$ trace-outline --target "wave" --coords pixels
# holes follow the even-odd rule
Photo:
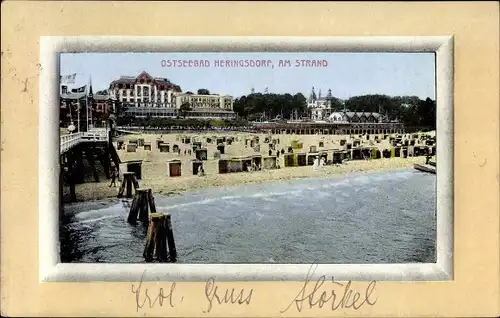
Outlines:
[[[117,214],[113,214],[115,215],[108,215],[100,217],[88,219],[83,220],[79,221],[72,222],[71,225],[85,224],[88,223],[94,223],[98,221],[115,218],[121,217],[121,215]]]

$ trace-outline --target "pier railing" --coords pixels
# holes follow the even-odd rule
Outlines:
[[[108,141],[108,130],[104,128],[94,128],[86,132],[75,133],[61,136],[60,137],[60,154],[64,153],[72,148],[82,142],[89,142]]]

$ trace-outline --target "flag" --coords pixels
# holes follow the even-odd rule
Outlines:
[[[62,76],[61,74],[60,78],[60,82],[66,84],[74,84],[75,82],[76,77],[76,73],[73,73],[73,74]]]
[[[86,85],[83,86],[75,89],[70,90],[73,92],[71,93],[84,93],[86,90]]]

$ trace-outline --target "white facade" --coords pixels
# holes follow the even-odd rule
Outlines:
[[[310,96],[308,100],[307,106],[311,113],[311,119],[315,121],[321,121],[325,120],[329,117],[333,110],[331,108],[331,102],[332,96],[330,88],[326,97],[321,97],[321,89],[317,97],[313,86]]]
[[[176,107],[180,108],[181,105],[185,103],[189,103],[191,109],[210,109],[232,111],[234,101],[232,96],[226,95],[214,95],[216,94],[208,95],[189,94],[183,93],[175,93],[175,99]]]
[[[341,123],[347,123],[348,121],[348,119],[345,113],[339,112],[334,112],[333,114],[332,112],[328,118],[329,123],[330,122]]]
[[[164,78],[153,78],[147,72],[143,72],[137,77],[122,77],[112,82],[109,88],[109,94],[112,99],[118,100],[129,106],[129,113],[135,116],[141,116],[166,117],[178,117],[181,113],[180,110],[181,104],[188,103],[191,110],[186,114],[181,114],[188,117],[219,118],[225,118],[234,117],[233,106],[233,97],[228,95],[219,95],[215,94],[207,95],[203,95],[182,93],[181,88]]]

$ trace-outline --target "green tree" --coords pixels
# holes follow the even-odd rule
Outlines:
[[[330,107],[334,110],[332,111],[338,112],[343,110],[344,109],[344,105],[341,101],[341,100],[335,97],[333,97],[329,100],[330,102]]]
[[[191,107],[189,103],[188,102],[184,102],[180,107],[179,109],[181,116],[185,119],[186,116],[189,111],[191,111]]]

